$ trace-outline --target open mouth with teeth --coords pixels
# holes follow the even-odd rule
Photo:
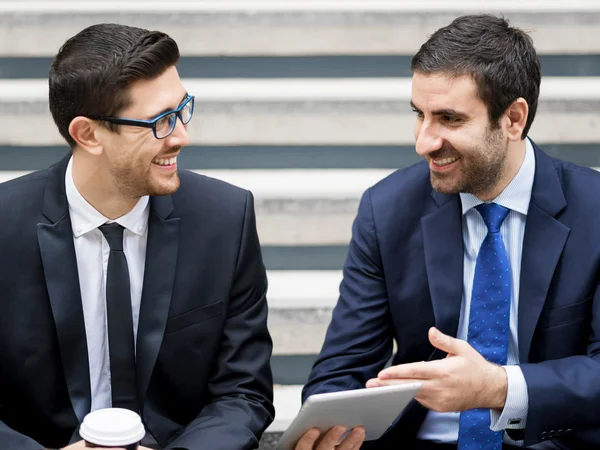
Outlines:
[[[154,164],[163,167],[167,168],[171,168],[176,166],[177,159],[176,155],[175,157],[167,158],[157,158],[151,162]]]
[[[431,160],[432,164],[433,167],[438,168],[446,168],[454,163],[460,159],[457,155],[452,157],[433,159]]]

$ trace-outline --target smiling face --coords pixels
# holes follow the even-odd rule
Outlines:
[[[107,129],[100,131],[105,165],[110,175],[110,179],[125,198],[137,198],[147,195],[166,195],[174,193],[179,187],[180,182],[177,172],[177,157],[181,149],[190,143],[186,128],[179,119],[171,135],[163,139],[156,139],[151,129],[124,125],[120,125],[117,133]],[[187,95],[176,69],[173,65],[157,78],[135,82],[129,89],[130,105],[118,114],[120,118],[150,120],[168,110],[175,110],[183,101]]]
[[[427,160],[429,166],[432,186],[436,191],[446,194],[471,193],[483,199],[495,191],[507,171],[508,151],[509,143],[503,129],[490,123],[487,108],[478,95],[477,86],[473,79],[467,76],[451,78],[443,74],[425,74],[416,72],[413,77],[412,86],[412,106],[417,115],[415,129],[416,151]]]

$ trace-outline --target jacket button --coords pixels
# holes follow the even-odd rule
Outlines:
[[[540,439],[542,440],[544,440],[548,437],[547,436],[548,433],[544,431],[544,433],[543,431],[540,435]]]

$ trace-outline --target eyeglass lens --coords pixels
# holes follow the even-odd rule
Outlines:
[[[177,112],[173,112],[161,118],[161,119],[156,122],[156,137],[160,139],[165,137],[172,133],[176,125],[178,114]],[[186,104],[181,111],[181,117],[183,124],[187,124],[191,120],[193,111],[193,100],[189,100]]]

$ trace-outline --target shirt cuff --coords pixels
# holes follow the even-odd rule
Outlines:
[[[527,384],[521,369],[518,365],[511,365],[509,366],[503,366],[507,375],[507,395],[505,405],[502,410],[491,409],[491,418],[490,429],[493,431],[501,431],[507,429],[525,429],[526,425],[528,410],[528,399]]]

